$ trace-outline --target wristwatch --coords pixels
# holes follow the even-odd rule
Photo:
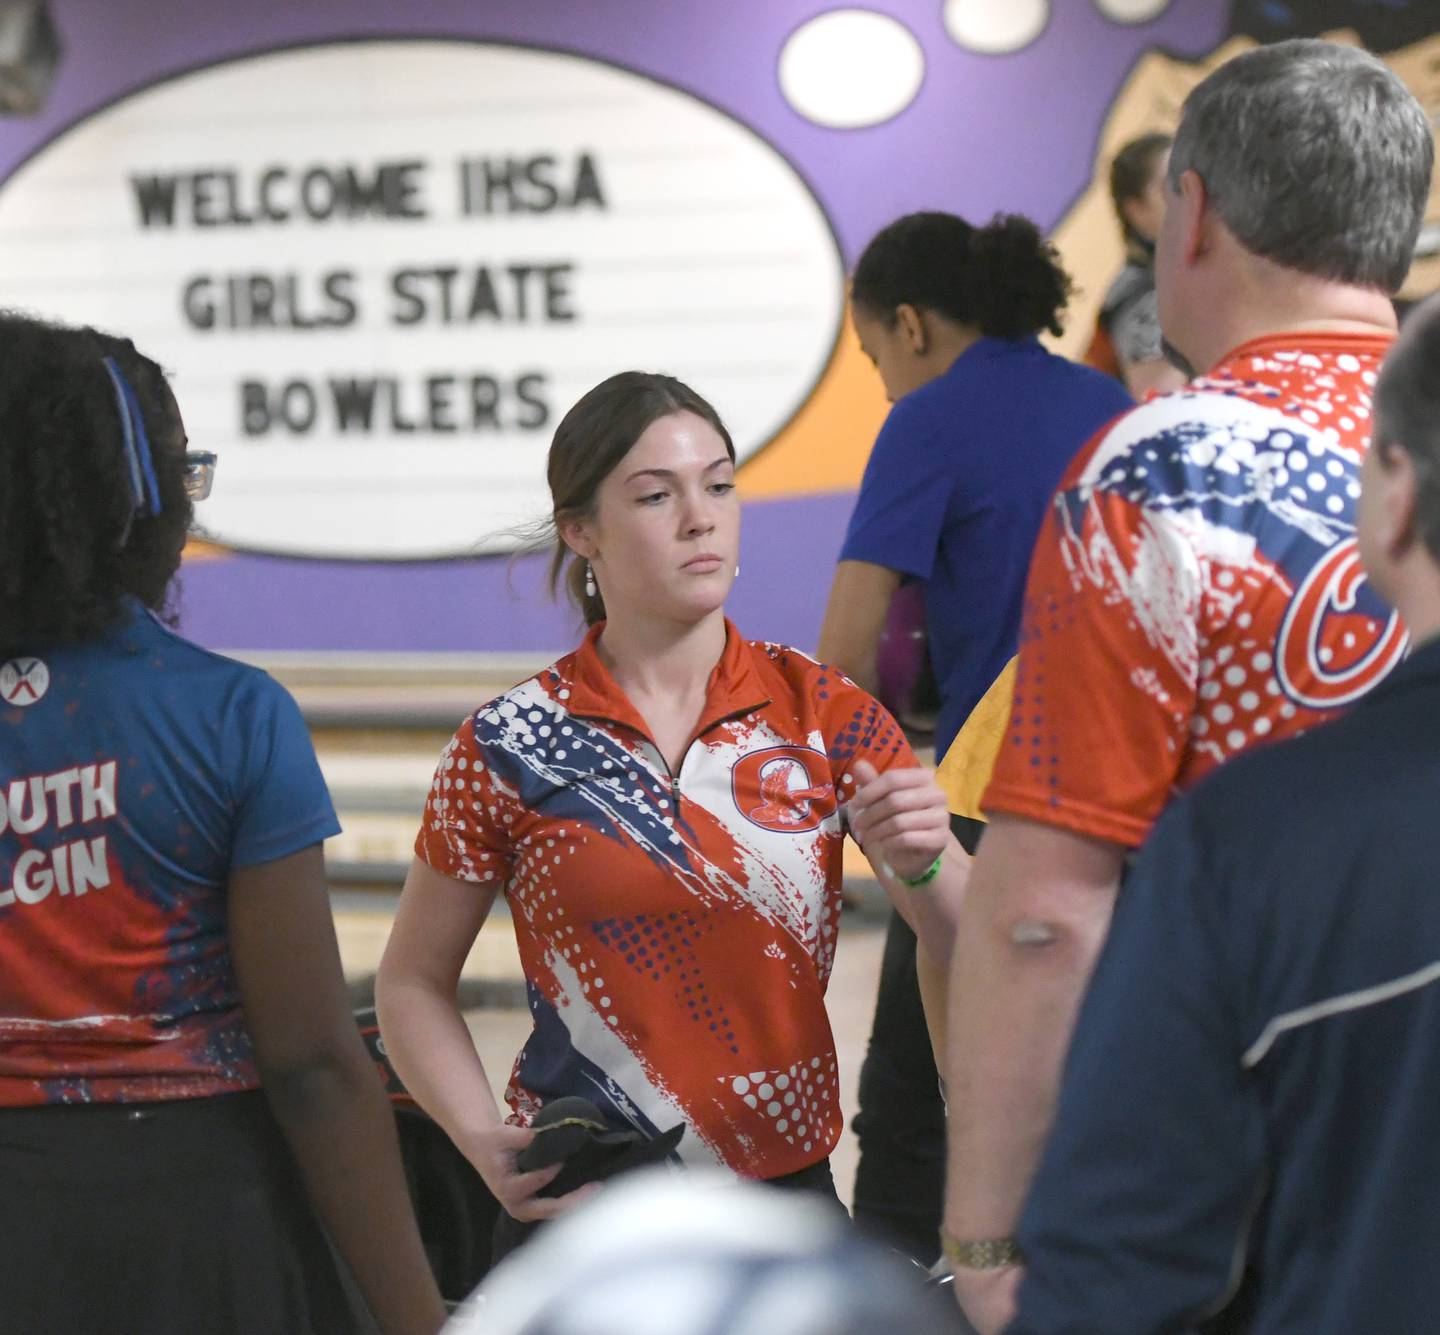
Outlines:
[[[943,1254],[953,1267],[975,1270],[987,1270],[1023,1264],[1024,1257],[1015,1239],[1011,1237],[970,1240],[957,1239],[947,1231],[942,1231],[941,1237]]]

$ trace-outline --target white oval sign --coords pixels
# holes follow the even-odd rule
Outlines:
[[[549,511],[543,459],[557,420],[588,387],[621,368],[665,370],[690,382],[718,406],[743,457],[769,441],[809,395],[832,353],[842,316],[844,273],[835,239],[815,198],[785,158],[737,121],[675,88],[576,55],[461,41],[369,40],[278,51],[192,72],[128,96],[61,134],[0,186],[0,301],[126,334],[173,373],[193,446],[220,454],[215,490],[198,512],[206,534],[241,549],[337,558],[427,558],[506,550],[517,525]]]

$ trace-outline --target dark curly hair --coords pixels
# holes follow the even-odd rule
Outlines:
[[[184,428],[163,371],[126,340],[88,328],[69,328],[13,312],[0,312],[0,659],[50,646],[92,639],[120,619],[128,596],[163,613],[191,519],[193,507],[185,491]],[[150,442],[161,509],[154,518],[135,514],[116,389],[103,363],[112,357],[136,395]]]
[[[1060,317],[1073,287],[1054,250],[1031,220],[1019,215],[999,215],[978,229],[957,216],[942,212],[920,212],[903,217],[882,230],[866,248],[854,270],[851,289],[853,303],[872,317],[893,324],[897,308],[904,303],[976,328],[986,336],[1015,339],[1047,330],[1058,336],[1062,331]]]

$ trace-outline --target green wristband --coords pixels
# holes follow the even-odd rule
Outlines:
[[[897,877],[902,883],[911,888],[919,888],[928,884],[935,879],[940,870],[943,858],[943,850],[924,872],[913,878],[900,875],[896,873]]]

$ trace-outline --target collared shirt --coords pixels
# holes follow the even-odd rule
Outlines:
[[[0,1106],[49,1103],[150,1101],[207,1096],[254,1088],[259,1082],[227,939],[230,869],[276,860],[323,840],[339,829],[300,711],[283,688],[261,671],[208,652],[172,633],[134,600],[119,625],[95,639],[0,664]]]
[[[945,373],[895,402],[872,449],[840,558],[865,561],[923,581],[929,648],[941,699],[935,739],[936,755],[943,755],[966,718],[1015,653],[1026,566],[1049,499],[1069,462],[1095,430],[1133,404],[1127,392],[1109,377],[1048,352],[1037,339],[981,338],[965,350]]]
[[[853,765],[863,758],[880,770],[916,763],[897,725],[880,705],[848,680],[791,648],[744,641],[728,622],[725,649],[710,679],[705,708],[677,773],[672,773],[643,720],[608,672],[596,648],[603,622],[574,653],[484,707],[463,724],[440,760],[415,851],[424,862],[451,878],[504,888],[514,922],[535,1026],[514,1067],[506,1096],[518,1120],[528,1122],[543,1101],[562,1095],[586,1096],[617,1124],[653,1132],[686,1122],[681,1157],[768,1179],[825,1158],[841,1132],[835,1049],[823,1000],[837,940],[845,800],[854,790]]]
[[[1069,1051],[1054,1129],[1019,1227],[1028,1267],[1011,1335],[1141,1335],[1185,1329],[1227,1297],[1246,1250],[1260,1282],[1253,1335],[1333,1335],[1434,1330],[1440,1305],[1440,1213],[1434,1206],[1440,1175],[1440,915],[1434,831],[1440,782],[1440,639],[1423,645],[1345,719],[1237,759],[1166,813],[1126,882]]]
[[[1405,627],[1365,582],[1354,531],[1360,466],[1369,442],[1372,389],[1389,336],[1326,333],[1274,336],[1247,343],[1182,392],[1151,399],[1102,432],[1070,467],[1051,506],[1031,563],[1008,740],[1001,750],[983,806],[1135,847],[1168,802],[1222,762],[1256,744],[1296,733],[1337,714],[1384,678],[1406,650]]]

